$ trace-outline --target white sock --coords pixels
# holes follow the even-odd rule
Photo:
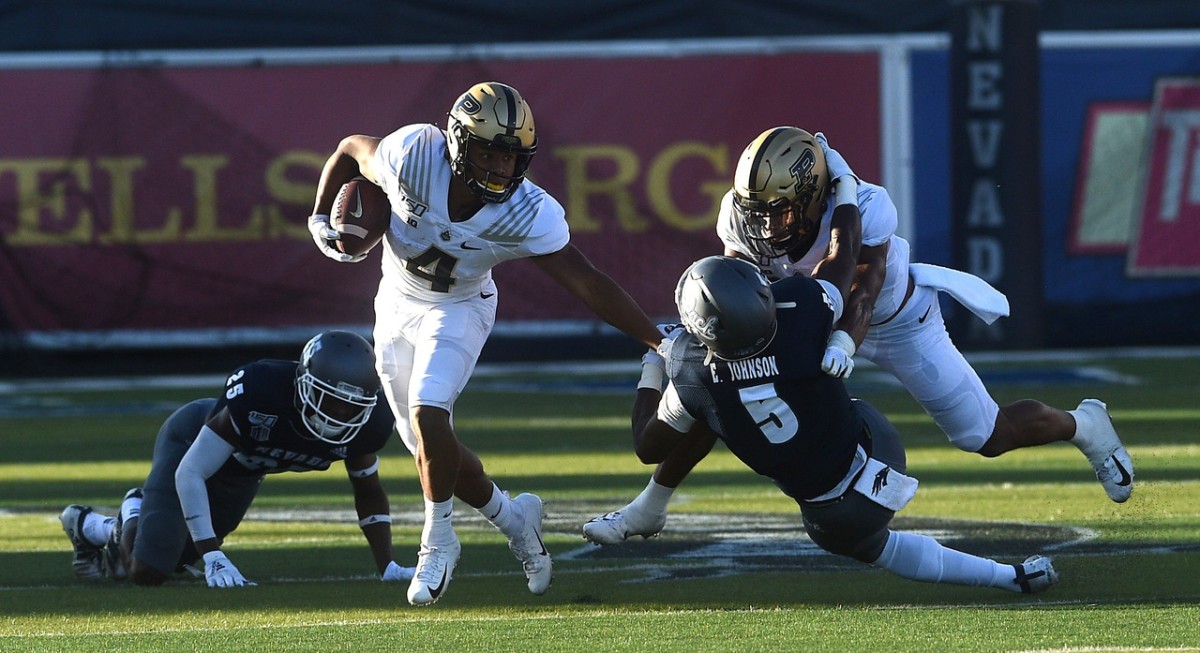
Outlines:
[[[661,514],[666,512],[669,501],[673,494],[675,489],[657,483],[652,477],[646,488],[628,505],[634,509],[652,514]]]
[[[1065,411],[1074,418],[1076,426],[1075,433],[1069,441],[1071,443],[1081,450],[1085,455],[1089,454],[1088,448],[1092,443],[1087,441],[1085,433],[1089,432],[1091,425],[1090,416],[1078,409]]]
[[[120,509],[122,522],[127,523],[132,519],[137,519],[140,515],[140,509],[142,502],[142,497],[131,497],[124,500]]]
[[[494,481],[492,485],[493,490],[491,498],[485,506],[477,509],[480,514],[504,534],[510,538],[518,534],[518,520],[514,519],[516,513],[513,503],[506,493],[500,490]]]
[[[905,578],[924,582],[993,587],[1020,592],[1020,587],[1015,583],[1016,571],[1014,567],[945,547],[930,537],[918,534],[892,531],[881,555],[873,564]]]
[[[452,522],[454,499],[437,502],[425,498],[425,521],[422,533],[421,542],[427,545],[435,546],[453,541],[456,537],[453,529]]]
[[[115,527],[116,521],[116,517],[107,517],[93,511],[85,517],[82,529],[82,535],[89,543],[95,546],[103,546],[107,544]]]

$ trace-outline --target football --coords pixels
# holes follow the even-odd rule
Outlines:
[[[343,253],[353,255],[365,254],[378,244],[390,227],[391,217],[391,208],[386,193],[378,186],[366,179],[359,177],[348,182],[341,187],[336,197],[330,218],[331,226],[343,236],[334,244]]]

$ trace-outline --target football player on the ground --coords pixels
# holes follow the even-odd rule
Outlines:
[[[321,172],[310,230],[320,251],[334,260],[351,263],[364,257],[342,254],[334,245],[341,236],[330,227],[328,217],[339,187],[353,177],[362,176],[384,188],[392,205],[392,225],[384,240],[383,274],[375,301],[377,364],[403,440],[415,458],[424,494],[426,516],[415,574],[407,594],[411,604],[429,605],[445,593],[462,549],[451,523],[455,496],[474,508],[508,538],[510,549],[521,562],[530,592],[540,595],[549,590],[553,566],[540,531],[545,508],[539,496],[525,493],[510,499],[487,474],[479,458],[459,440],[451,423],[454,405],[472,373],[495,319],[498,291],[490,270],[504,261],[525,258],[581,300],[600,318],[653,349],[662,340],[658,330],[629,295],[571,244],[562,205],[525,176],[538,145],[532,112],[520,93],[506,84],[488,82],[475,85],[454,102],[445,131],[432,124],[410,124],[383,138],[355,135],[343,139]]]
[[[156,437],[151,469],[143,487],[128,491],[116,516],[103,516],[88,506],[70,505],[61,514],[62,525],[73,546],[75,574],[87,578],[129,579],[139,585],[159,585],[202,557],[208,586],[224,588],[253,585],[219,548],[226,537],[241,523],[266,474],[327,470],[334,461],[343,460],[352,487],[356,511],[382,581],[408,581],[414,570],[396,564],[392,553],[390,504],[378,477],[379,453],[393,432],[394,420],[388,410],[375,410],[382,392],[370,344],[359,335],[344,331],[327,331],[306,343],[299,361],[260,360],[232,372],[220,397],[193,401],[176,410],[165,422]]]
[[[851,373],[856,352],[896,377],[958,448],[992,458],[1018,448],[1069,440],[1085,455],[1111,501],[1126,502],[1133,489],[1133,464],[1112,423],[1103,402],[1085,398],[1075,410],[1065,411],[1028,398],[1000,407],[947,334],[939,306],[938,291],[946,292],[989,323],[1009,312],[1007,299],[981,279],[959,271],[909,262],[909,244],[896,233],[897,211],[884,188],[858,180],[839,153],[828,146],[825,138],[794,127],[778,127],[765,131],[745,148],[736,170],[734,184],[722,201],[716,227],[726,253],[755,263],[773,281],[823,268],[838,245],[838,221],[845,207],[856,208],[862,226],[840,231],[861,234],[857,255],[858,272],[843,316],[831,334],[822,364],[828,374],[844,379]],[[664,527],[669,498],[695,465],[707,455],[714,441],[694,440],[667,456],[641,494],[626,506],[585,523],[584,536],[597,544],[618,544],[631,535],[654,536]]]
[[[753,264],[737,258],[713,256],[694,263],[680,279],[675,299],[686,332],[663,349],[663,357],[645,357],[631,418],[636,450],[642,462],[655,463],[687,441],[720,438],[734,455],[759,474],[771,478],[780,489],[799,504],[806,533],[824,550],[884,568],[902,577],[920,581],[995,588],[1024,593],[1041,592],[1059,582],[1050,558],[1034,554],[1019,564],[1005,564],[951,549],[924,535],[891,531],[888,524],[917,491],[917,480],[905,475],[905,453],[896,429],[874,408],[849,396],[842,380],[823,372],[822,361],[831,329],[842,313],[844,292],[850,287],[798,274],[770,285]]]

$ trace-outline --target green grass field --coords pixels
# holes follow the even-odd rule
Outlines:
[[[927,532],[958,548],[1014,563],[1037,551],[1054,556],[1062,584],[1034,598],[996,590],[916,583],[822,553],[803,536],[797,506],[719,447],[681,488],[662,536],[609,549],[594,548],[579,536],[585,519],[618,507],[644,487],[650,472],[631,452],[627,413],[636,372],[477,374],[459,404],[455,425],[504,489],[539,493],[547,503],[546,542],[555,557],[555,586],[543,597],[531,596],[503,538],[462,503],[456,519],[464,553],[448,593],[436,606],[418,609],[407,605],[404,586],[376,581],[343,471],[269,476],[247,520],[224,548],[257,588],[212,591],[200,580],[182,579],[159,589],[77,580],[70,570],[70,548],[56,517],[66,503],[88,503],[111,512],[127,489],[143,482],[156,429],[175,404],[215,392],[217,386],[157,389],[115,380],[102,390],[22,389],[0,385],[0,651],[783,651],[1200,651],[1200,353],[1173,357],[1098,355],[1081,359],[979,363],[978,368],[1001,403],[1032,396],[1066,409],[1093,395],[1106,401],[1137,465],[1134,497],[1122,506],[1108,501],[1083,457],[1068,443],[1023,450],[990,460],[955,450],[911,399],[869,366],[856,369],[850,388],[891,416],[905,437],[911,474],[921,480],[921,491],[893,526]],[[392,502],[396,551],[402,564],[414,565],[422,503],[411,459],[397,440],[388,446],[381,471]]]

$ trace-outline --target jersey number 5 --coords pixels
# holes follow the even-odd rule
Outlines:
[[[764,384],[739,389],[739,394],[743,405],[754,421],[763,435],[769,442],[777,444],[788,441],[797,434],[799,426],[798,419],[789,405],[777,395],[773,384]]]

